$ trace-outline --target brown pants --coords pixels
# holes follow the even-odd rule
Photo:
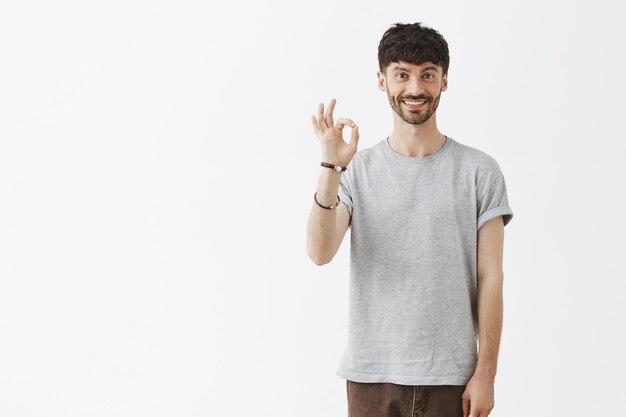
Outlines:
[[[466,385],[400,385],[392,383],[363,383],[347,380],[348,417],[463,417],[462,404],[462,395],[465,389]]]

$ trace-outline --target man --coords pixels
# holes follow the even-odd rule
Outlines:
[[[322,170],[308,224],[307,250],[311,259],[319,265],[331,262],[349,227],[351,231],[349,340],[336,375],[346,379],[349,417],[386,416],[487,417],[494,405],[494,384],[502,321],[502,260],[504,227],[514,216],[508,202],[505,180],[496,160],[484,152],[461,143],[441,133],[436,125],[436,111],[443,91],[447,91],[449,56],[446,40],[434,29],[415,24],[394,24],[384,33],[379,46],[378,88],[386,93],[393,112],[393,132],[374,146],[357,152],[359,127],[349,118],[333,120],[334,98],[330,102],[325,115],[323,102],[311,122],[322,147]],[[341,131],[345,125],[352,127],[351,141],[344,142]]]

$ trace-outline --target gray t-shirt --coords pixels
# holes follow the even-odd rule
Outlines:
[[[348,342],[336,374],[342,378],[360,382],[388,382],[406,385],[465,385],[474,373],[477,360],[478,325],[477,306],[477,230],[489,219],[502,215],[506,226],[514,216],[508,202],[505,180],[496,160],[484,152],[446,137],[444,145],[435,153],[425,157],[410,157],[393,150],[385,138],[376,145],[357,152],[340,179],[339,196],[351,214],[350,224],[351,236]]]

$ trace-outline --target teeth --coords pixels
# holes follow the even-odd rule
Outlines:
[[[420,105],[426,102],[424,101],[410,101],[404,100],[404,102],[410,105]]]

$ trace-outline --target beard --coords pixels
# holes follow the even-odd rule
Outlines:
[[[440,91],[434,102],[432,102],[427,98],[423,98],[427,100],[426,107],[423,109],[415,110],[411,110],[404,106],[401,99],[395,100],[390,94],[388,89],[386,89],[389,102],[392,108],[401,119],[410,124],[417,125],[425,123],[434,114],[438,107],[442,90],[440,87]]]

